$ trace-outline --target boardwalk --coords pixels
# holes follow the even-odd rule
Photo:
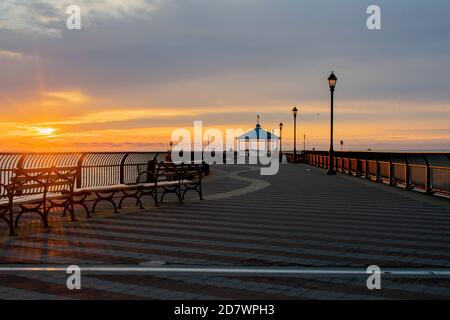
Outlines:
[[[72,224],[62,224],[54,220],[55,227],[48,231],[28,225],[17,238],[4,237],[0,247],[0,261],[3,266],[36,265],[67,267],[72,264],[83,266],[120,266],[213,267],[252,267],[290,270],[304,268],[311,270],[362,270],[374,264],[384,268],[427,270],[450,270],[450,205],[448,200],[405,191],[347,176],[327,177],[322,170],[305,165],[284,165],[277,176],[261,177],[257,168],[242,166],[213,166],[212,175],[204,185],[206,200],[201,202],[193,197],[183,205],[171,203],[155,209],[149,201],[145,210],[129,208],[116,215],[109,214],[106,206],[101,217]],[[66,276],[65,272],[1,272],[0,277],[0,299],[279,299],[417,299],[450,298],[450,278],[434,277],[411,277],[387,276],[382,279],[382,291],[369,291],[366,286],[366,275],[311,274],[281,275],[205,273],[201,274],[104,272],[83,274],[81,291],[68,291],[65,286]]]

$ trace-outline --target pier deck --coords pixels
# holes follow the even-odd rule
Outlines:
[[[204,185],[205,201],[198,201],[193,194],[184,205],[171,202],[156,209],[149,200],[144,211],[131,206],[114,215],[106,205],[94,219],[82,219],[76,223],[67,223],[57,216],[52,218],[53,229],[44,230],[30,218],[25,226],[19,229],[20,237],[6,237],[6,230],[1,225],[0,267],[41,266],[140,267],[195,268],[207,268],[201,273],[176,273],[144,271],[134,273],[118,271],[82,273],[82,290],[69,291],[66,287],[66,272],[0,271],[0,299],[415,299],[450,298],[450,279],[431,271],[450,271],[450,201],[379,184],[348,176],[324,176],[324,170],[301,164],[283,165],[276,176],[259,176],[259,169],[246,166],[215,166]],[[357,273],[365,270],[369,265],[378,265],[383,270],[392,269],[395,274],[382,276],[382,290],[371,291],[366,288],[367,275]],[[254,273],[224,273],[213,270],[219,268],[252,268]],[[414,272],[409,276],[400,276],[395,273],[406,269]],[[284,270],[291,270],[291,274],[280,274]]]

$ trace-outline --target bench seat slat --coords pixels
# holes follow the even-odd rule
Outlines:
[[[13,204],[16,205],[20,205],[36,203],[44,200],[43,194],[37,194],[39,195],[34,195],[15,197],[13,200]],[[59,198],[61,199],[65,197],[63,194],[57,193],[48,193],[46,198],[49,200],[55,200]],[[0,200],[0,205],[8,205],[9,201],[8,199],[4,199]]]
[[[130,190],[137,189],[141,187],[151,187],[155,185],[155,183],[141,183],[137,184],[129,185],[121,184],[109,186],[93,187],[88,187],[79,189],[75,189],[75,193],[80,192],[111,192],[125,190]],[[174,181],[160,181],[158,182],[158,186],[165,186],[178,185],[180,181],[176,180]],[[182,180],[181,183],[189,183],[192,181],[188,180]]]

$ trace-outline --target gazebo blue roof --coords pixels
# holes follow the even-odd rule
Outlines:
[[[240,136],[237,137],[237,140],[274,140],[279,139],[279,137],[264,129],[263,129],[259,123],[258,122],[255,128],[255,129],[249,131]]]

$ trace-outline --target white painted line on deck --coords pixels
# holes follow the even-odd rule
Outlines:
[[[331,276],[334,275],[338,276],[347,275],[367,275],[367,270],[363,268],[341,268],[337,269],[319,268],[268,268],[246,267],[146,267],[122,267],[100,266],[86,267],[80,266],[81,272],[118,273],[167,273],[172,274],[176,273],[191,274],[206,274],[237,275],[255,275],[288,276],[325,275]],[[422,276],[429,277],[450,277],[450,269],[412,269],[391,268],[387,269],[381,269],[381,275],[396,276],[418,277]],[[0,267],[0,273],[15,272],[67,272],[67,267],[12,267]]]
[[[238,189],[230,191],[223,193],[216,194],[204,197],[207,200],[219,200],[237,196],[239,196],[259,191],[268,187],[271,185],[268,181],[264,180],[240,176],[239,174],[254,171],[258,171],[259,168],[248,167],[244,170],[236,171],[229,174],[228,178],[244,181],[250,183],[248,186]]]

